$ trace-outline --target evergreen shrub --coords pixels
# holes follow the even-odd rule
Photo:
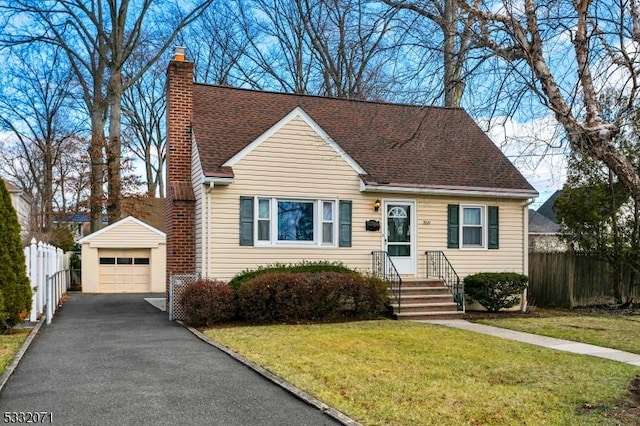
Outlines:
[[[22,321],[31,309],[32,295],[30,284],[26,271],[26,262],[22,245],[19,222],[11,201],[9,193],[3,181],[0,178],[0,328],[6,329]]]
[[[528,277],[522,274],[507,272],[486,272],[470,275],[464,278],[464,284],[465,294],[470,298],[484,306],[490,312],[496,312],[500,310],[512,307],[520,303],[520,298],[528,283]]]

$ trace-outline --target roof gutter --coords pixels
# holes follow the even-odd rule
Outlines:
[[[203,184],[208,185],[229,185],[234,183],[234,178],[232,177],[204,177],[203,182]]]
[[[365,192],[380,192],[397,193],[418,194],[439,195],[444,196],[448,195],[453,196],[480,197],[494,197],[509,198],[528,199],[538,196],[538,192],[534,190],[507,190],[487,188],[472,189],[468,187],[454,188],[420,187],[410,187],[386,185],[366,184],[361,181],[360,187],[360,191]]]

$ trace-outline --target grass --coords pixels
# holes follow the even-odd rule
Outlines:
[[[481,319],[474,322],[552,337],[564,339],[606,347],[640,354],[640,316],[610,315],[600,315],[596,316],[586,315],[570,316],[542,317],[517,317],[498,319]]]
[[[28,336],[31,330],[27,329],[22,329],[18,330],[10,330],[8,333],[0,335],[0,375],[3,374],[5,369],[11,362],[16,353]]]
[[[640,370],[625,364],[550,350],[464,331],[423,324],[382,320],[375,321],[333,324],[229,327],[204,330],[206,335],[254,361],[323,401],[367,425],[441,424],[446,425],[507,425],[574,424],[589,425],[620,424],[615,418],[617,407],[627,400],[630,381]],[[639,418],[633,418],[628,424],[637,424]]]

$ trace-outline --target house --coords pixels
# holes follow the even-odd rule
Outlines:
[[[538,213],[547,218],[552,222],[557,223],[557,215],[555,209],[555,204],[558,198],[563,194],[563,190],[556,190],[537,210]]]
[[[166,237],[163,232],[132,216],[129,216],[98,231],[84,237],[77,242],[81,245],[82,268],[82,291],[88,293],[139,293],[160,292],[164,290],[166,264]]]
[[[529,252],[559,252],[569,250],[569,245],[561,239],[561,234],[559,225],[557,222],[555,211],[553,207],[557,198],[563,193],[561,189],[552,194],[537,210],[529,209]]]
[[[18,187],[7,180],[3,180],[9,193],[12,204],[16,212],[19,224],[20,224],[22,241],[26,244],[29,239],[30,231],[30,223],[32,202],[31,197]]]
[[[328,98],[315,96],[263,92],[193,83],[193,64],[178,56],[168,66],[168,119],[167,276],[196,272],[213,279],[228,280],[240,271],[275,262],[338,261],[358,270],[378,272],[378,265],[394,264],[404,284],[438,274],[432,268],[445,262],[444,255],[459,277],[480,271],[527,271],[528,202],[538,194],[464,110]]]

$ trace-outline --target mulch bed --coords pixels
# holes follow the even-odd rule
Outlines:
[[[603,315],[612,315],[631,316],[640,315],[640,304],[635,304],[621,308],[620,305],[601,305],[585,307],[579,307],[572,309],[550,308],[535,308],[525,312],[517,311],[501,311],[496,313],[492,313],[484,311],[466,311],[463,318],[470,321],[485,319],[520,318],[537,318],[567,316],[581,316],[590,315],[594,316]]]

